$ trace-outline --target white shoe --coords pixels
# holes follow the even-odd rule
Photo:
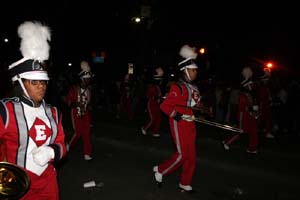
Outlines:
[[[264,136],[267,138],[272,139],[274,138],[274,135],[270,133],[268,133]]]
[[[93,159],[91,156],[86,154],[85,156],[84,154],[84,160],[89,161]]]
[[[253,155],[257,154],[257,153],[256,149],[255,151],[251,151],[247,149],[246,152],[250,154],[255,154]]]
[[[160,134],[156,133],[158,134],[152,134],[153,137],[160,137]]]
[[[224,149],[228,151],[229,150],[230,150],[229,144],[228,146],[225,142],[226,141],[222,141],[222,142]]]
[[[190,192],[193,190],[192,187],[193,186],[187,185],[182,185],[180,182],[179,184],[179,188],[185,191]]]
[[[143,135],[146,135],[148,133],[143,129],[145,128],[141,128],[141,131]]]
[[[162,183],[163,175],[161,173],[157,172],[154,173],[154,174],[156,182],[158,183]]]

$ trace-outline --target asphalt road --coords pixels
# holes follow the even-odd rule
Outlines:
[[[61,200],[116,200],[122,199],[145,200],[162,200],[166,199],[179,200],[201,199],[210,200],[227,200],[231,199],[256,200],[295,200],[300,198],[299,184],[300,154],[300,138],[278,133],[276,139],[271,140],[260,137],[259,153],[256,157],[245,154],[247,137],[243,137],[233,145],[229,153],[221,147],[221,142],[230,132],[198,123],[197,148],[197,165],[193,183],[193,187],[196,192],[192,194],[181,193],[177,187],[179,179],[180,170],[164,178],[163,187],[159,188],[155,185],[152,171],[152,167],[167,158],[175,150],[168,129],[168,124],[164,120],[160,139],[141,135],[140,130],[145,118],[140,117],[133,121],[120,120],[114,119],[110,116],[95,117],[92,130],[93,154],[94,159],[89,162],[83,160],[81,142],[69,152],[66,158],[57,166],[61,195]],[[103,183],[103,187],[84,188],[82,184],[92,180]],[[67,125],[65,129],[68,138],[71,133]]]

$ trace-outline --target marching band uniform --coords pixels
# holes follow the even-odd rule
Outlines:
[[[241,83],[243,88],[240,92],[239,97],[238,112],[239,128],[243,130],[244,132],[248,134],[249,138],[249,140],[248,147],[246,152],[255,154],[257,153],[258,135],[257,119],[258,117],[259,108],[256,101],[256,98],[253,93],[253,88],[254,86],[252,81],[251,80],[252,74],[252,70],[247,67],[243,69],[243,74],[246,79]],[[222,142],[225,149],[225,150],[229,150],[230,149],[229,145],[235,141],[241,136],[236,134],[234,135],[229,137]]]
[[[149,121],[141,128],[142,134],[146,135],[148,130],[152,131],[152,136],[155,137],[159,137],[160,135],[160,127],[162,119],[162,114],[160,108],[160,104],[162,96],[162,94],[160,86],[162,80],[163,72],[162,68],[158,68],[156,69],[156,73],[154,76],[154,82],[148,86],[150,87],[147,88],[146,95],[148,100],[147,103],[147,108],[149,117]]]
[[[272,121],[272,109],[271,105],[272,99],[270,91],[267,85],[267,80],[268,82],[270,74],[266,71],[264,76],[261,77],[261,83],[259,86],[258,91],[258,99],[260,107],[260,115],[258,121],[259,119],[259,125],[260,127],[265,129],[265,137],[268,138],[274,138],[274,136],[272,133],[273,124]]]
[[[7,162],[16,164],[26,171],[29,176],[31,184],[29,190],[21,199],[24,200],[38,200],[42,199],[59,200],[59,187],[57,181],[57,174],[53,163],[62,159],[66,154],[65,139],[61,115],[57,108],[50,105],[44,101],[44,97],[47,87],[47,83],[49,79],[47,72],[43,69],[42,62],[48,59],[48,54],[49,48],[47,40],[50,40],[50,33],[49,28],[37,22],[25,22],[18,27],[19,36],[21,37],[21,51],[24,58],[10,65],[9,68],[16,91],[16,96],[11,98],[7,98],[0,101],[0,138],[6,147],[5,158]]]
[[[82,137],[83,143],[83,151],[85,160],[92,160],[91,153],[92,155],[91,132],[91,127],[90,129],[91,121],[91,115],[89,107],[91,100],[91,89],[89,84],[86,79],[90,79],[92,77],[89,65],[86,61],[81,61],[81,67],[82,71],[79,74],[80,79],[80,83],[71,87],[66,98],[67,103],[71,108],[71,117],[74,134],[71,139],[69,143],[70,148],[74,147],[80,138]]]
[[[179,63],[180,71],[183,71],[183,78],[177,83],[172,85],[166,97],[160,106],[162,111],[169,116],[169,123],[172,137],[176,146],[177,150],[171,157],[153,168],[155,179],[159,187],[161,185],[163,176],[165,176],[171,173],[180,167],[182,167],[182,169],[179,186],[182,191],[191,192],[193,191],[191,184],[196,164],[196,149],[195,144],[196,134],[196,130],[193,113],[191,107],[199,105],[200,99],[200,93],[196,86],[191,83],[196,77],[197,73],[196,69],[198,68],[193,60],[198,56],[194,53],[193,49],[187,46],[183,46],[179,54],[188,59],[186,59]],[[184,51],[189,51],[188,55],[184,54]]]

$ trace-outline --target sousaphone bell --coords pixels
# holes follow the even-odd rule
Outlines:
[[[1,163],[0,161],[0,200],[16,200],[21,198],[28,190],[30,186],[30,178],[28,174],[21,168],[18,166],[14,164],[2,161]]]

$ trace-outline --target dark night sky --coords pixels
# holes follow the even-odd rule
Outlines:
[[[219,65],[224,68],[239,68],[249,57],[264,60],[272,59],[276,61],[280,66],[298,68],[299,37],[298,26],[300,17],[294,5],[282,2],[278,5],[261,3],[253,1],[244,1],[240,4],[212,2],[186,0],[175,3],[171,1],[156,0],[110,1],[95,1],[87,0],[74,3],[70,0],[50,1],[27,1],[11,1],[7,7],[1,5],[1,38],[7,34],[14,34],[15,39],[17,26],[25,20],[42,20],[51,26],[53,36],[52,47],[56,58],[63,61],[73,57],[77,58],[92,50],[105,50],[109,56],[114,55],[113,60],[124,60],[124,64],[142,54],[152,55],[155,49],[155,55],[144,58],[153,64],[164,62],[171,64],[177,63],[179,47],[185,43],[197,46],[205,46],[213,59],[218,58]],[[130,21],[131,16],[139,13],[141,4],[150,4],[152,8],[152,16],[153,22],[151,29],[147,29],[144,23],[138,27]],[[4,15],[4,9],[9,13]]]

